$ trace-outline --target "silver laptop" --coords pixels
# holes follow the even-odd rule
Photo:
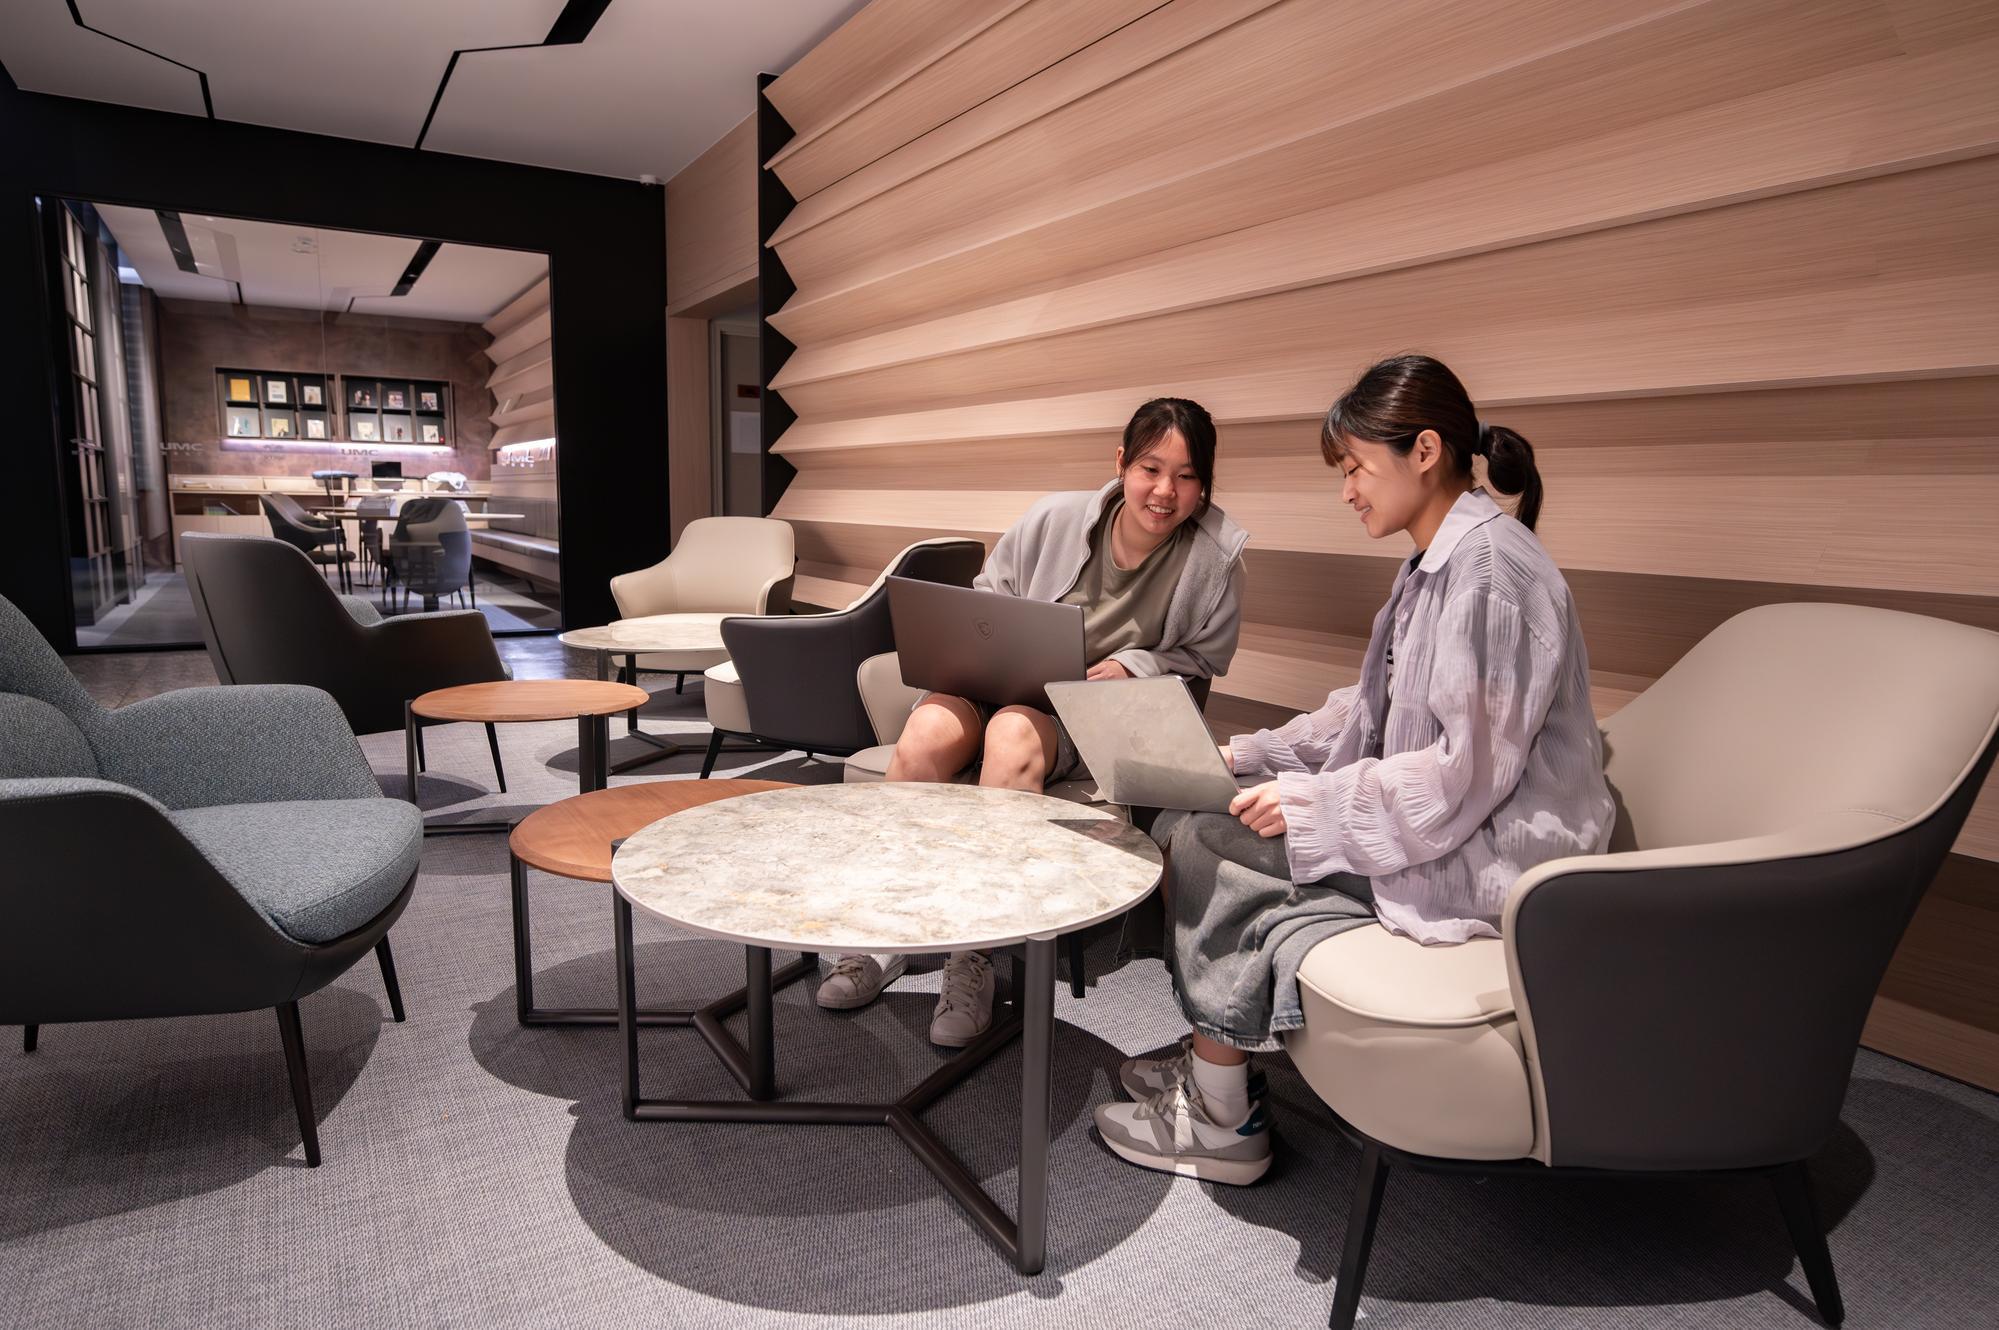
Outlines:
[[[1141,807],[1225,812],[1241,788],[1221,755],[1184,680],[1176,675],[1047,685],[1047,695],[1107,802]]]
[[[1057,680],[1082,680],[1086,672],[1083,607],[1057,604],[919,580],[889,576],[887,586],[894,637],[904,684],[999,706],[1022,704],[1046,707],[1044,685]]]

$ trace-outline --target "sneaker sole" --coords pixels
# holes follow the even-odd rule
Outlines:
[[[1203,1157],[1160,1156],[1121,1143],[1093,1127],[1099,1140],[1116,1155],[1130,1163],[1155,1171],[1235,1186],[1247,1186],[1259,1180],[1269,1169],[1273,1157],[1269,1155],[1253,1161],[1227,1160]]]
[[[823,996],[815,995],[815,1001],[820,1008],[831,1010],[852,1010],[862,1008],[876,1001],[887,987],[904,973],[904,966],[897,966],[885,973],[881,984],[872,994],[843,999],[828,999]]]
[[[951,1036],[940,1036],[933,1032],[928,1036],[934,1046],[950,1048],[965,1048],[986,1034],[991,1028],[990,1020],[985,1027],[961,1037]]]

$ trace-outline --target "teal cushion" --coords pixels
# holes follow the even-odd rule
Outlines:
[[[281,932],[301,943],[325,943],[361,927],[383,912],[415,871],[423,849],[422,814],[401,799],[365,798],[220,806],[176,811],[168,815],[187,838]]]

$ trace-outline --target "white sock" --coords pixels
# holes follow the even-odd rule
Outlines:
[[[873,954],[872,957],[885,975],[890,966],[896,958],[895,954]]]
[[[1196,1055],[1191,1058],[1193,1081],[1218,1126],[1238,1126],[1249,1116],[1249,1102],[1247,1090],[1249,1065],[1247,1060],[1231,1065],[1211,1063]]]

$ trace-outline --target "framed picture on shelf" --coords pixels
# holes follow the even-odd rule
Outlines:
[[[388,442],[407,442],[411,441],[410,422],[407,416],[385,416],[383,420],[384,440]]]
[[[393,410],[400,410],[405,409],[406,404],[404,391],[400,389],[385,390],[384,409]]]
[[[293,417],[287,412],[274,412],[269,415],[267,437],[275,439],[295,437]]]
[[[261,424],[256,410],[232,410],[227,413],[227,434],[231,437],[239,437],[254,438],[260,436]]]
[[[431,423],[425,423],[420,426],[421,441],[425,443],[441,443],[441,430],[438,425]]]
[[[351,436],[354,441],[372,442],[378,440],[377,423],[372,419],[356,419],[351,422]]]
[[[421,391],[418,395],[419,410],[426,412],[436,412],[440,411],[438,391]]]
[[[326,439],[326,425],[324,420],[316,417],[308,417],[305,421],[305,437],[312,439]]]
[[[314,384],[306,384],[301,386],[300,398],[302,404],[308,406],[323,406],[323,398],[321,386]]]
[[[277,378],[267,378],[265,382],[266,402],[274,404],[288,404],[288,387],[285,380]]]
[[[353,391],[351,397],[351,405],[356,408],[367,409],[375,409],[374,391],[370,388],[356,387]]]
[[[228,396],[231,401],[251,402],[255,400],[252,390],[251,381],[248,377],[238,377],[232,376],[227,381]]]

